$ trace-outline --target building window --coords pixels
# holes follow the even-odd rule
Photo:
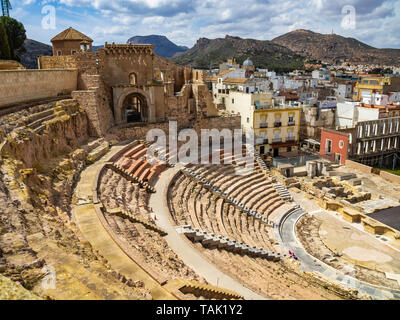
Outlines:
[[[342,149],[344,148],[344,142],[345,141],[341,140],[339,142],[339,148]]]
[[[135,73],[131,73],[129,76],[129,81],[130,85],[136,85],[137,83],[137,75]]]
[[[60,49],[58,52],[57,50],[57,55],[60,56],[62,56],[62,51]]]
[[[71,53],[73,55],[75,55],[76,54],[76,50],[72,50]]]
[[[325,150],[326,154],[331,154],[332,152],[332,141],[328,139],[326,139],[326,141]]]
[[[247,117],[247,123],[251,122],[250,121],[249,117],[248,119]]]
[[[233,100],[235,99],[232,99],[232,103],[233,105],[235,101]]]

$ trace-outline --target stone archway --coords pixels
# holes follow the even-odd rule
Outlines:
[[[123,121],[127,123],[144,122],[146,123],[149,122],[149,112],[146,99],[144,96],[139,93],[132,93],[125,97],[122,106],[122,111]]]
[[[116,122],[116,124],[123,124],[128,122],[132,123],[136,122],[151,123],[155,122],[155,106],[153,101],[152,96],[149,92],[143,90],[135,86],[131,86],[127,87],[126,86],[122,87],[113,87],[114,103],[114,111]]]

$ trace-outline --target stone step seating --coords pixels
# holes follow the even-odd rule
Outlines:
[[[182,174],[177,179],[173,186],[168,191],[171,199],[183,199],[179,201],[168,201],[169,208],[176,225],[191,225],[195,228],[200,229],[206,232],[221,235],[225,237],[234,238],[251,246],[255,246],[266,250],[279,252],[281,251],[273,247],[275,241],[270,239],[266,229],[268,228],[265,223],[250,216],[242,213],[242,210],[228,203],[222,198],[208,191],[204,186],[200,185],[194,180],[189,178]]]
[[[198,297],[203,297],[207,299],[226,300],[243,300],[244,297],[231,290],[225,289],[211,285],[188,280],[179,278],[175,278],[177,279],[170,280],[164,286],[168,291],[172,292],[178,290],[184,294],[192,294]]]
[[[279,194],[283,200],[291,202],[293,201],[293,197],[290,194],[286,187],[279,183],[275,184],[273,184],[273,186]]]
[[[255,247],[251,247],[235,240],[232,240],[226,237],[218,236],[214,234],[203,232],[198,229],[194,229],[189,225],[181,226],[181,230],[184,235],[194,243],[198,242],[202,244],[205,248],[214,249],[220,249],[247,256],[265,259],[269,261],[279,261],[283,258],[280,254],[269,252],[259,248]]]
[[[25,105],[19,105],[14,107],[6,108],[2,108],[0,111],[0,132],[5,136],[9,134],[14,130],[21,128],[29,128],[40,133],[44,128],[44,127],[39,130],[37,128],[41,126],[41,122],[48,120],[51,120],[54,114],[53,108],[54,110],[56,107],[56,102],[47,102],[43,101],[41,102],[37,102]],[[38,121],[37,123],[33,124],[34,121]],[[46,117],[50,118],[44,119]],[[40,121],[42,119],[45,120]]]
[[[57,116],[61,116],[66,114],[62,108],[60,107],[55,107],[50,109],[36,113],[33,114],[25,118],[20,121],[20,125],[30,129],[34,131],[36,134],[40,134],[44,131],[46,127],[45,125],[46,121],[49,121],[57,117]]]
[[[155,193],[156,192],[154,188],[153,187],[149,185],[149,183],[142,180],[139,177],[135,176],[116,164],[111,162],[105,163],[107,168],[111,169],[117,173],[121,175],[128,180],[134,183],[138,183],[140,186],[144,188],[149,192]]]
[[[166,231],[159,227],[141,218],[137,217],[126,211],[120,208],[115,208],[117,209],[108,209],[106,210],[107,214],[119,216],[125,219],[127,219],[134,223],[139,223],[143,225],[144,227],[148,229],[156,232],[162,236],[166,236],[168,234]]]
[[[147,148],[155,154],[156,154],[158,160],[166,163],[168,167],[175,167],[175,164],[171,163],[170,159],[171,157],[172,156],[177,154],[173,154],[173,155],[167,152],[168,148],[167,146],[167,150],[161,147],[156,147],[152,145],[151,145]]]
[[[238,175],[230,176],[228,172],[231,170],[233,171],[232,166],[227,165],[215,166],[211,166],[192,166],[191,169],[194,173],[202,178],[204,178],[210,183],[230,196],[246,207],[252,209],[266,218],[273,210],[284,204],[279,195],[273,187],[271,182],[266,180],[264,173],[254,173],[251,175],[242,176]],[[257,186],[258,191],[254,192],[254,186]]]
[[[87,162],[89,163],[93,163],[99,159],[106,154],[107,154],[110,149],[110,145],[108,141],[103,141],[103,142],[90,152],[87,157]]]
[[[192,179],[193,179],[200,183],[207,189],[214,193],[223,198],[228,202],[239,208],[240,210],[249,215],[264,222],[265,223],[273,226],[273,223],[271,222],[256,211],[252,210],[232,197],[229,194],[217,187],[213,184],[207,181],[207,179],[197,174],[192,170],[188,168],[184,167],[181,172]]]
[[[166,169],[166,165],[159,160],[155,158],[150,160],[147,157],[148,149],[147,144],[145,144],[138,141],[132,144],[131,148],[123,154],[121,156],[118,160],[114,162],[115,166],[125,171],[128,175],[132,175],[135,179],[135,181],[142,185],[147,189],[153,192],[152,186],[158,178],[161,173]]]

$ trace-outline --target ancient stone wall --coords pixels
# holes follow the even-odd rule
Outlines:
[[[394,183],[400,184],[400,176],[392,174],[388,172],[384,171],[380,171],[380,176],[384,179]]]
[[[73,69],[77,68],[77,64],[76,61],[75,56],[42,56],[38,57],[38,69],[67,69],[71,68]]]
[[[346,160],[345,165],[346,167],[355,169],[360,171],[361,172],[369,174],[371,174],[373,168],[362,164],[360,163],[349,160]]]
[[[89,131],[91,136],[99,137],[104,136],[107,132],[114,124],[114,117],[111,109],[110,102],[109,92],[105,87],[104,83],[99,75],[85,75],[85,81],[90,89],[86,90],[74,91],[71,96],[78,101],[81,106],[85,109],[89,120]]]
[[[182,87],[189,82],[192,78],[191,68],[189,68],[178,65],[171,60],[162,57],[154,54],[153,61],[153,68],[163,70],[169,70],[173,73],[174,83],[174,91],[177,92],[181,91]]]
[[[201,118],[197,119],[197,120],[194,125],[194,128],[199,134],[201,129],[215,129],[219,130],[228,129],[230,130],[241,129],[241,117],[239,116],[234,116],[230,117],[211,117]]]
[[[201,118],[194,120],[190,120],[186,117],[178,117],[176,120],[178,124],[178,135],[180,130],[190,128],[195,129],[199,137],[201,136],[201,129],[215,129],[219,130],[228,129],[233,130],[241,128],[241,119],[239,115],[234,117],[217,117]],[[141,126],[127,124],[113,127],[109,133],[116,136],[121,141],[129,140],[132,141],[136,139],[139,140],[145,140],[147,132],[152,129],[162,129],[167,136],[169,133],[169,122],[162,122],[164,123],[144,124]]]
[[[65,69],[61,70],[22,70],[0,71],[0,108],[9,105],[54,97],[62,95],[68,94],[77,89],[77,79],[78,71],[75,69]]]
[[[44,165],[51,165],[50,159],[70,153],[88,140],[89,136],[88,131],[88,123],[86,114],[76,101],[71,100],[63,100],[56,103],[56,110],[53,111],[56,117],[43,123],[46,127],[46,131],[39,135],[28,129],[25,126],[12,133],[12,139],[8,139],[3,147],[2,152],[23,163],[23,168],[34,168],[42,171]]]

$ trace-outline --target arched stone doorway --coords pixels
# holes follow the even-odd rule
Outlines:
[[[144,122],[149,122],[149,112],[147,104],[147,101],[145,97],[139,93],[131,93],[125,97],[123,102],[122,115],[124,119],[127,123]]]

